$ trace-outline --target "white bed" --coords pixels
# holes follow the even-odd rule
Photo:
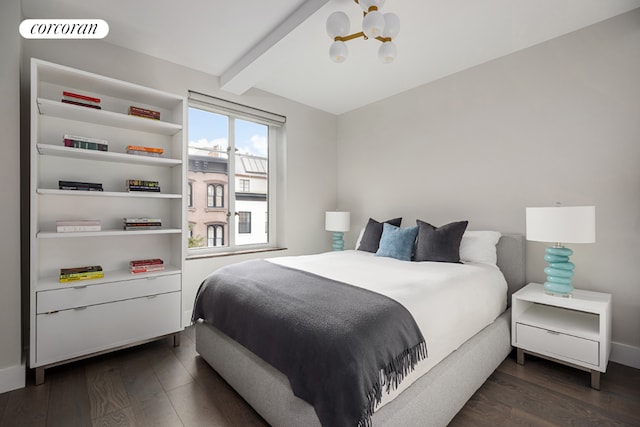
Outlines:
[[[275,258],[271,262],[369,289],[387,296],[404,305],[414,317],[426,340],[429,357],[419,363],[414,371],[404,379],[397,389],[385,394],[372,419],[373,425],[446,425],[511,350],[509,332],[510,314],[506,307],[511,293],[524,284],[524,249],[522,236],[507,235],[501,238],[497,246],[498,267],[482,264],[417,263],[378,257],[363,251],[349,251],[308,256]],[[266,421],[275,426],[320,426],[319,421],[312,406],[293,395],[286,376],[210,325],[199,321],[196,325],[196,349],[201,355]]]

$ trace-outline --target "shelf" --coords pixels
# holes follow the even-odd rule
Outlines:
[[[61,238],[101,237],[124,236],[139,235],[162,234],[178,234],[182,232],[182,229],[170,228],[161,228],[163,229],[147,230],[104,230],[98,231],[76,232],[57,232],[41,231],[37,233],[37,238],[52,238],[56,239]]]
[[[36,191],[38,195],[62,196],[81,197],[110,197],[133,198],[169,199],[179,199],[183,196],[179,194],[160,193],[152,192],[123,192],[95,191],[69,190],[63,190],[38,188]]]
[[[182,125],[134,116],[103,110],[69,104],[42,98],[37,98],[39,114],[55,117],[78,121],[88,122],[96,124],[154,133],[165,135],[173,135],[182,130]]]
[[[599,322],[599,316],[596,314],[588,313],[562,308],[549,306],[541,304],[531,303],[530,307],[525,310],[515,321],[518,323],[546,329],[565,334],[598,341],[600,339]]]
[[[37,292],[59,289],[82,287],[101,284],[144,278],[148,278],[178,274],[181,272],[179,268],[173,266],[167,265],[164,270],[155,272],[136,274],[131,274],[129,270],[124,269],[120,270],[105,271],[103,278],[60,283],[58,277],[51,277],[41,278],[38,282],[36,288]]]
[[[76,148],[38,143],[36,146],[40,155],[45,155],[86,160],[94,160],[118,163],[128,163],[146,165],[169,166],[177,166],[182,164],[182,160],[176,159],[129,154],[112,152],[108,152]]]

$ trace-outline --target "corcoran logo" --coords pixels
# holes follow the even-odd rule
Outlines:
[[[109,33],[109,26],[106,21],[99,19],[27,19],[21,22],[19,29],[21,36],[28,39],[102,39]]]

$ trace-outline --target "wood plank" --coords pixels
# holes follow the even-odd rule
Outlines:
[[[137,425],[135,420],[135,416],[131,407],[126,407],[119,409],[115,410],[107,414],[93,420],[93,427],[136,427]]]
[[[80,427],[92,425],[91,421],[90,404],[84,363],[80,362],[79,363],[52,368],[47,371],[47,382],[50,383],[50,395],[48,407],[47,422],[47,427],[65,427],[71,425]]]
[[[233,427],[239,425],[231,422],[222,414],[220,406],[216,396],[212,391],[204,387],[199,382],[191,382],[171,390],[167,394],[180,419],[185,427]]]
[[[50,391],[49,383],[37,386],[31,384],[27,387],[11,391],[7,393],[7,401],[2,418],[0,420],[0,426],[14,426],[37,427],[45,426],[48,408],[48,403]]]
[[[101,419],[112,412],[119,411],[130,406],[131,403],[121,378],[117,362],[117,357],[104,358],[99,362],[88,364],[86,368],[86,373],[91,415],[92,419]]]

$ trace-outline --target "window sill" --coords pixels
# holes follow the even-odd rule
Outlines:
[[[239,250],[223,252],[218,252],[202,254],[192,254],[187,256],[186,260],[202,259],[209,258],[215,258],[231,256],[239,255],[243,255],[257,253],[262,253],[280,251],[286,250],[289,248],[279,247],[273,247],[269,248],[252,249],[244,250]]]

